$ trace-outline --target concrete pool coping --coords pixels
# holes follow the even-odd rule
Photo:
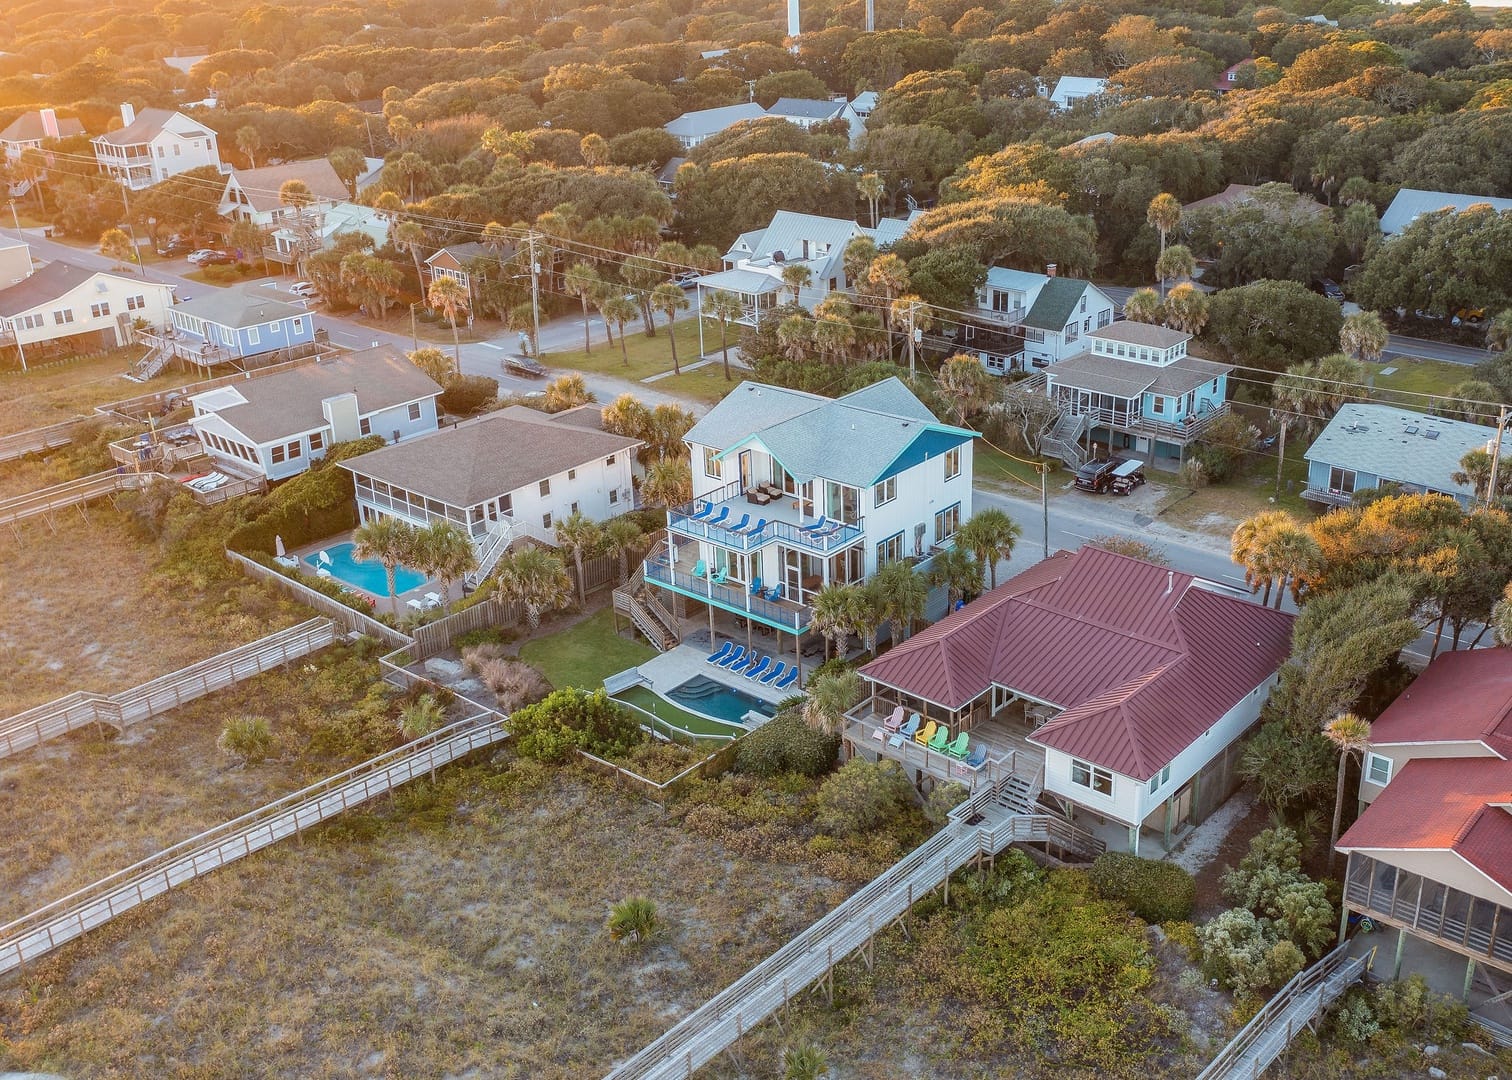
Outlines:
[[[300,571],[313,576],[317,569],[307,560],[314,559],[317,553],[338,545],[353,542],[351,530],[322,539],[317,542],[287,549],[287,555],[298,558]],[[424,604],[426,592],[440,592],[440,582],[427,578],[421,585],[411,590],[400,592],[396,598],[399,616],[415,614],[415,609],[407,606],[407,601],[412,599]],[[374,599],[377,611],[394,611],[390,598],[348,583],[333,575],[332,579],[354,592]],[[451,600],[461,595],[461,583],[453,583]]]
[[[768,705],[774,705],[793,695],[794,687],[782,692],[743,678],[706,662],[707,651],[683,644],[642,663],[637,669],[644,681],[652,690],[678,707],[693,713],[709,716],[697,708],[669,697],[667,692],[701,675],[731,690],[739,691]],[[718,716],[709,718],[729,723]]]

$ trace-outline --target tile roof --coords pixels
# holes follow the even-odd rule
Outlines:
[[[860,669],[865,677],[952,709],[963,706],[996,684],[1065,710],[1033,735],[1034,741],[1142,781],[1149,779],[1277,670],[1290,650],[1292,616],[1202,588],[1191,575],[1086,546],[1076,553],[1060,551]]]
[[[1497,211],[1512,210],[1512,199],[1487,196],[1401,188],[1380,218],[1380,225],[1383,235],[1391,236],[1404,230],[1419,216],[1446,208],[1462,211],[1474,204],[1488,204]]]
[[[214,289],[179,304],[172,310],[225,327],[236,328],[258,327],[293,317],[313,317],[312,313],[302,306],[278,300],[267,291],[256,287]]]
[[[686,138],[706,137],[719,132],[741,121],[757,119],[766,115],[765,110],[754,101],[717,108],[686,112],[664,125],[664,129],[674,136]]]
[[[557,422],[549,415],[518,405],[478,417],[416,439],[407,440],[345,461],[342,466],[460,508],[470,507],[586,464],[641,445],[637,440]]]
[[[355,392],[360,416],[440,394],[442,389],[409,361],[385,349],[372,349],[326,359],[281,373],[232,384],[242,402],[214,409],[225,421],[257,443],[266,443],[291,434],[319,429],[327,423],[321,405],[325,399]],[[195,398],[217,395],[221,390],[213,390]],[[204,404],[217,403],[221,399],[213,398]]]
[[[0,133],[0,142],[30,142],[50,137],[45,132],[40,110],[31,110],[20,115]],[[83,134],[84,130],[81,121],[75,118],[59,118],[57,120],[59,139]]]
[[[1502,758],[1512,759],[1512,647],[1441,652],[1372,724],[1371,741],[1374,745],[1435,743],[1481,742]]]
[[[264,212],[278,209],[281,205],[279,194],[282,185],[289,180],[302,180],[316,198],[336,202],[349,200],[350,191],[326,158],[318,158],[253,169],[234,169],[228,181],[234,180],[254,210]]]
[[[1144,323],[1130,320],[1122,320],[1091,332],[1088,336],[1114,341],[1121,341],[1147,347],[1166,349],[1191,339],[1192,335],[1155,324]]]
[[[1083,294],[1091,283],[1083,280],[1056,276],[1047,278],[1023,321],[1029,327],[1058,332],[1063,331]]]
[[[847,101],[794,98],[784,97],[778,99],[767,112],[768,116],[823,120],[833,118],[846,108]]]
[[[1455,495],[1474,496],[1473,486],[1452,480],[1461,459],[1469,450],[1484,449],[1495,433],[1492,427],[1420,413],[1394,406],[1362,403],[1345,403],[1303,455],[1306,459],[1429,490]]]
[[[1399,771],[1338,842],[1339,851],[1438,851],[1455,853],[1504,890],[1512,890],[1512,761],[1496,758],[1414,758]]]

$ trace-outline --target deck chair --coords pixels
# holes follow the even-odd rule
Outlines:
[[[783,591],[783,584],[779,582],[777,585],[773,586],[766,598],[771,601],[777,601],[782,599]]]
[[[760,677],[759,681],[764,685],[771,685],[784,677],[787,671],[787,667],[784,661],[779,660],[773,668],[765,674]]]
[[[978,769],[987,761],[987,751],[985,746],[980,743],[971,748],[970,753],[966,760],[965,764],[972,769]]]
[[[901,728],[904,716],[904,708],[899,704],[884,721],[883,728],[890,732],[896,732]]]
[[[720,567],[712,573],[709,580],[714,584],[719,585],[724,585],[728,573],[728,569],[724,567]]]
[[[961,731],[956,738],[945,746],[944,751],[948,756],[959,759],[963,759],[967,757],[969,742],[969,734]]]
[[[717,651],[711,654],[706,658],[706,662],[713,664],[717,664],[728,656],[734,647],[733,643],[725,640]]]
[[[704,503],[704,505],[702,509],[691,515],[691,520],[702,520],[712,515],[716,504],[712,502]]]
[[[714,517],[707,520],[705,523],[709,525],[720,525],[729,515],[730,509],[728,505],[720,507],[718,514]]]
[[[943,752],[950,740],[950,733],[948,725],[941,724],[937,728],[934,735],[928,742],[928,747],[932,750]]]
[[[915,742],[924,745],[928,745],[938,729],[937,723],[930,719],[922,728],[918,730],[914,737]]]
[[[750,584],[749,591],[750,595],[759,595],[762,591],[762,580],[760,576],[756,576]]]
[[[728,669],[733,669],[745,656],[745,647],[742,645],[736,645],[734,651],[723,659],[717,662],[717,666]]]
[[[762,656],[758,664],[744,672],[746,679],[754,680],[760,677],[768,670],[771,665],[771,658],[768,656]]]
[[[759,518],[755,523],[743,530],[744,535],[754,536],[760,533],[765,527],[767,523],[767,519],[763,518]],[[738,533],[743,531],[737,528]]]
[[[739,532],[748,526],[750,522],[750,517],[749,513],[744,513],[736,524],[724,527],[733,532]]]
[[[809,532],[816,532],[826,527],[828,520],[825,515],[821,515],[817,521],[810,525],[800,527],[800,531]]]
[[[916,712],[911,715],[909,720],[900,728],[898,734],[905,739],[913,739],[916,735],[920,727],[921,719],[919,714]]]
[[[789,672],[775,683],[775,688],[779,690],[785,690],[799,678],[800,670],[796,665],[789,670]]]
[[[704,560],[699,559],[692,570],[692,575],[696,578],[701,578],[705,576],[706,572],[706,565]]]

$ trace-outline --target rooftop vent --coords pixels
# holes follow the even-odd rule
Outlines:
[[[1419,427],[1415,424],[1407,426],[1404,430],[1404,434],[1409,435],[1415,435],[1419,433]]]

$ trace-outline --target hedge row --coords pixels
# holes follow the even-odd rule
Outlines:
[[[1150,923],[1183,922],[1190,918],[1195,898],[1195,879],[1185,869],[1168,862],[1147,860],[1128,853],[1107,851],[1095,860],[1088,873],[1096,891],[1106,899],[1122,902],[1137,916]]]

